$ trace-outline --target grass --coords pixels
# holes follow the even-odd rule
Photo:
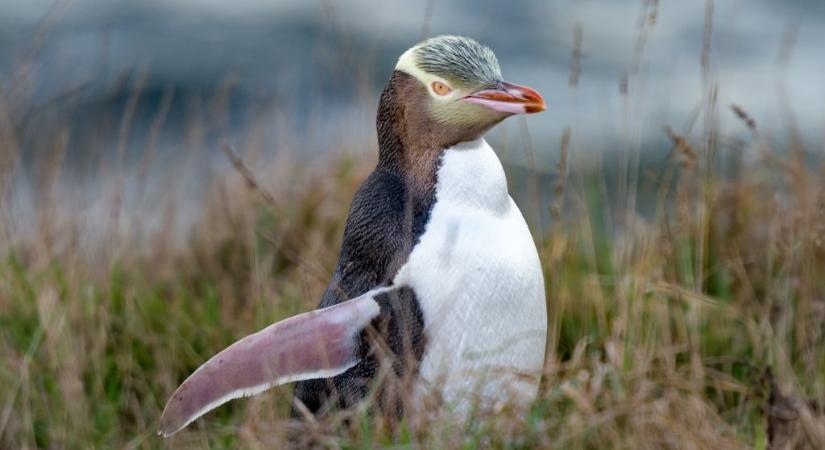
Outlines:
[[[333,267],[350,196],[370,165],[369,161],[331,160],[323,170],[295,175],[291,195],[274,194],[277,204],[265,200],[233,175],[216,189],[186,242],[171,246],[163,229],[142,240],[113,236],[110,241],[117,250],[95,259],[70,245],[71,234],[47,233],[52,239],[26,239],[9,246],[0,264],[0,442],[4,448],[52,448],[271,447],[284,442],[290,429],[306,427],[306,436],[333,448],[411,447],[472,448],[619,448],[766,448],[767,442],[764,368],[771,367],[784,395],[818,398],[825,396],[825,286],[820,275],[825,269],[823,186],[813,166],[794,153],[770,152],[734,177],[705,179],[697,174],[702,168],[679,159],[689,139],[674,136],[673,161],[666,170],[674,177],[654,218],[630,216],[623,233],[612,232],[608,207],[593,173],[569,173],[565,185],[557,189],[560,210],[547,230],[536,230],[547,284],[551,329],[543,391],[526,420],[503,413],[479,417],[464,429],[424,421],[396,431],[363,409],[307,425],[288,421],[289,388],[224,406],[170,440],[153,435],[163,403],[181,380],[209,356],[238,338],[271,322],[314,307]],[[343,427],[345,418],[361,425]]]
[[[708,82],[699,129],[665,130],[672,145],[665,166],[649,165],[633,151],[619,154],[619,163],[580,164],[589,148],[576,135],[587,130],[567,130],[559,143],[536,144],[562,155],[552,180],[510,178],[513,185],[529,185],[517,199],[532,223],[546,278],[550,329],[542,392],[526,418],[504,410],[482,413],[461,427],[424,416],[390,425],[365,407],[309,422],[289,421],[290,387],[282,387],[256,398],[232,402],[205,416],[176,436],[166,440],[154,435],[161,410],[176,386],[206,359],[238,338],[275,321],[315,307],[334,267],[350,198],[375,161],[371,157],[331,157],[315,165],[281,161],[251,165],[229,153],[237,173],[223,173],[209,186],[193,226],[179,234],[176,210],[182,200],[171,193],[160,206],[160,226],[150,227],[139,220],[124,227],[117,187],[106,209],[115,226],[89,227],[88,213],[61,206],[50,193],[58,184],[69,135],[59,133],[41,176],[45,194],[37,200],[35,225],[21,233],[1,209],[14,187],[0,182],[0,407],[0,448],[376,448],[769,448],[825,446],[825,423],[820,402],[825,398],[825,254],[825,163],[794,137],[778,148],[741,107],[729,112],[716,105],[713,82]],[[20,141],[0,101],[0,179],[13,180]],[[721,135],[717,122],[724,113],[740,119],[745,138]],[[633,95],[633,73],[621,88]],[[575,62],[570,86],[575,87],[580,66]],[[243,152],[244,157],[261,153],[260,144]],[[541,227],[536,217],[550,217],[549,225]]]

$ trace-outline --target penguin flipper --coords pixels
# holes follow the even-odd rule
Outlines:
[[[295,381],[334,376],[344,372],[358,362],[357,351],[358,336],[380,313],[380,308],[374,297],[389,288],[378,288],[354,299],[325,308],[301,314],[275,323],[236,342],[207,361],[183,382],[169,400],[161,416],[159,434],[166,436],[172,435],[209,411],[232,399],[255,395],[275,386]]]

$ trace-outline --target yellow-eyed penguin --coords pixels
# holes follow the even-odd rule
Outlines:
[[[280,321],[231,345],[198,368],[172,395],[160,419],[160,433],[169,436],[210,410],[231,399],[257,394],[275,385],[297,381],[294,399],[313,413],[354,405],[378,387],[380,408],[392,414],[403,413],[405,404],[385,386],[375,386],[376,381],[389,385],[388,378],[409,381],[410,390],[394,390],[415,400],[438,388],[446,408],[465,412],[470,404],[531,400],[536,394],[544,358],[547,327],[544,282],[536,247],[520,210],[509,195],[503,165],[481,135],[510,115],[540,112],[546,108],[543,98],[534,90],[503,81],[494,52],[474,40],[456,36],[439,36],[422,41],[402,54],[380,98],[377,117],[380,162],[355,194],[346,224],[339,262],[317,310]],[[379,369],[389,360],[391,378]]]

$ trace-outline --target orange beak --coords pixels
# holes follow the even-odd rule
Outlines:
[[[495,88],[480,90],[463,98],[464,100],[481,105],[502,113],[509,114],[529,114],[541,112],[546,110],[546,103],[542,96],[536,91],[528,87],[501,81]]]

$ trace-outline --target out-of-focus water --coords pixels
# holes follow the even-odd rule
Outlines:
[[[755,0],[685,1],[585,0],[515,1],[474,0],[410,2],[367,0],[348,1],[266,0],[73,0],[0,0],[0,92],[22,152],[14,202],[21,211],[34,208],[33,197],[41,154],[51,152],[62,131],[68,133],[63,182],[76,198],[96,197],[101,189],[100,167],[116,167],[120,173],[134,173],[146,160],[150,178],[170,168],[170,161],[184,160],[194,179],[205,178],[224,162],[217,145],[224,139],[243,147],[253,141],[268,153],[289,147],[299,156],[339,151],[374,151],[374,109],[380,89],[402,51],[425,36],[447,33],[473,36],[496,51],[506,79],[536,88],[547,98],[550,110],[521,122],[512,119],[491,134],[491,141],[501,143],[504,162],[524,165],[525,122],[539,171],[551,172],[562,129],[572,126],[577,150],[611,153],[664,146],[664,125],[685,129],[699,109],[708,84],[718,83],[719,124],[726,133],[743,133],[743,126],[727,110],[730,103],[742,105],[766,132],[781,135],[791,114],[815,152],[825,127],[825,3],[817,0]],[[570,84],[576,27],[580,28],[579,82]],[[701,62],[704,42],[709,42],[709,76],[704,77]],[[708,36],[706,22],[710,16],[713,25]]]

